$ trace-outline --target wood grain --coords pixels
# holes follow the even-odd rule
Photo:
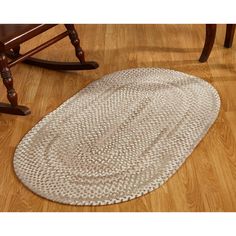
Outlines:
[[[207,63],[199,63],[198,59],[204,43],[204,25],[76,25],[87,60],[97,60],[101,67],[94,71],[67,72],[51,71],[21,64],[15,66],[12,71],[15,78],[14,85],[18,93],[19,103],[31,107],[32,114],[26,117],[22,117],[0,114],[0,211],[15,211],[19,212],[26,211],[59,211],[63,212],[78,211],[84,212],[91,211],[117,211],[140,211],[236,211],[236,62],[236,54],[234,45],[231,50],[223,47],[225,31],[225,26],[219,25],[215,44],[210,57]],[[216,122],[202,141],[184,164],[168,182],[158,189],[144,196],[128,202],[108,206],[92,207],[85,207],[71,206],[55,203],[42,198],[34,194],[22,185],[15,176],[12,165],[12,160],[15,148],[25,133],[47,114],[91,82],[105,74],[124,69],[141,66],[146,67],[161,67],[173,69],[198,76],[213,84],[219,92],[222,100],[221,112]],[[67,38],[38,54],[40,58],[57,60],[76,61],[73,47]],[[22,48],[25,51],[45,41],[64,30],[64,26],[59,26],[24,44]],[[0,85],[0,101],[6,101],[5,96],[6,92],[3,85]]]

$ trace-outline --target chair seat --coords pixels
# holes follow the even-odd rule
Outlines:
[[[0,24],[0,50],[7,50],[28,40],[45,31],[55,26],[55,24],[5,24]]]

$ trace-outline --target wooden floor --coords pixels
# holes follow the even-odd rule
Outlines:
[[[95,211],[236,211],[236,49],[236,45],[231,49],[225,49],[223,45],[225,29],[224,24],[218,27],[216,43],[208,62],[203,64],[198,62],[204,39],[204,25],[76,25],[77,29],[80,34],[81,43],[86,53],[87,59],[99,62],[100,68],[94,71],[72,72],[57,72],[20,64],[14,67],[12,71],[15,78],[15,87],[18,93],[20,103],[31,107],[32,114],[26,117],[22,117],[0,114],[0,211]],[[209,82],[218,90],[222,100],[221,112],[216,122],[202,141],[180,169],[168,182],[158,189],[144,196],[128,202],[108,206],[92,207],[80,207],[64,205],[52,202],[42,198],[32,193],[19,182],[14,173],[12,163],[13,156],[16,146],[26,132],[36,124],[40,119],[91,82],[108,73],[134,67],[163,67],[177,70],[198,76]],[[67,38],[38,54],[41,58],[61,60],[76,60],[73,48],[70,43]],[[22,47],[24,51],[50,38],[57,32],[62,32],[64,26],[59,26],[28,42]],[[6,101],[6,92],[4,86],[0,84],[0,101]]]

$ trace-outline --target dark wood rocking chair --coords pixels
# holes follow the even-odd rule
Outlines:
[[[206,30],[205,43],[203,48],[202,53],[199,59],[200,62],[206,62],[208,59],[212,50],[215,41],[217,25],[215,24],[207,24],[206,26]],[[225,39],[224,43],[224,47],[229,48],[231,48],[232,47],[235,30],[236,25],[234,24],[227,24]]]
[[[13,86],[13,79],[10,68],[19,62],[23,62],[27,64],[33,65],[49,69],[58,70],[88,70],[95,69],[99,66],[96,62],[92,61],[85,61],[84,53],[80,45],[80,41],[77,33],[73,24],[65,24],[65,32],[58,35],[46,42],[22,55],[20,52],[20,44],[42,33],[51,28],[56,26],[56,24],[38,24],[18,25],[11,24],[7,25],[0,25],[0,71],[3,82],[7,90],[7,97],[10,103],[11,104],[0,103],[0,113],[4,113],[20,115],[25,115],[30,114],[30,109],[25,106],[18,105],[17,98],[17,94]],[[34,54],[57,42],[68,35],[73,46],[74,46],[76,55],[80,62],[57,62],[44,60],[31,57]],[[8,61],[8,58],[12,60]]]

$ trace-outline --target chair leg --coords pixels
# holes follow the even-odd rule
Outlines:
[[[17,98],[17,94],[13,86],[13,78],[9,67],[8,66],[7,59],[5,53],[0,53],[0,73],[3,80],[3,84],[4,84],[7,90],[7,97],[10,103],[11,104],[0,103],[0,112],[5,113],[22,115],[26,115],[30,113],[29,109],[26,107],[22,106],[18,106]]]
[[[8,69],[7,59],[4,53],[1,53],[0,56],[0,64],[1,62],[0,70],[1,76],[3,80],[3,84],[4,84],[7,90],[7,97],[12,106],[17,106],[17,94],[13,86],[13,80],[12,75],[10,69],[9,67]]]
[[[76,55],[79,60],[80,60],[81,64],[85,63],[85,60],[84,53],[80,45],[80,40],[78,36],[77,32],[73,24],[65,24],[65,26],[68,32],[70,40],[71,40],[71,42],[75,48]]]
[[[208,57],[209,57],[215,41],[216,31],[217,25],[215,24],[207,24],[206,27],[206,32],[204,48],[203,47],[202,53],[199,60],[200,62],[204,62],[207,61]]]
[[[229,48],[231,48],[232,47],[233,41],[235,30],[236,25],[234,24],[227,24],[226,33],[224,44],[224,47]]]

